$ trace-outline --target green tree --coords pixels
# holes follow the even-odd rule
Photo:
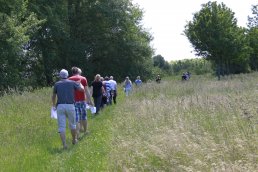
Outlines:
[[[183,74],[183,73],[188,71],[189,72],[192,74],[200,75],[210,73],[212,73],[212,66],[210,62],[204,59],[200,58],[195,58],[197,59],[188,59],[173,61],[171,63],[173,71],[173,73],[177,75],[179,74]]]
[[[70,39],[70,29],[68,19],[68,10],[67,1],[59,0],[51,1],[53,0],[30,0],[29,6],[29,10],[34,12],[41,19],[46,21],[38,32],[34,34],[27,49],[34,60],[36,57],[36,60],[33,66],[33,75],[37,81],[38,84],[43,86],[46,85],[51,85],[53,82],[53,77],[56,72],[62,68],[71,68],[71,62],[72,57],[70,55],[71,46],[74,45]]]
[[[216,67],[217,72],[219,79],[221,75],[233,73],[247,72],[248,70],[249,51],[248,46],[248,41],[245,35],[245,29],[237,27],[237,20],[234,16],[234,12],[233,12],[222,3],[217,5],[217,2],[209,2],[202,5],[202,9],[194,14],[193,21],[188,22],[186,26],[184,32],[196,51],[196,55],[203,57],[206,59],[211,61]]]
[[[171,67],[169,63],[165,60],[163,56],[159,55],[157,55],[153,57],[153,63],[154,67],[157,67],[167,72],[170,72]]]
[[[100,73],[104,75],[114,75],[118,78],[123,80],[125,76],[147,75],[151,72],[150,70],[152,51],[149,43],[152,39],[151,35],[139,24],[142,19],[142,12],[138,7],[133,5],[130,0],[104,0],[102,1],[86,1],[82,2],[81,7],[78,3],[70,3],[73,7],[71,12],[72,16],[70,19],[71,33],[73,39],[83,44],[84,49],[80,50],[81,54],[76,57],[80,59],[84,58],[86,61],[83,67],[87,73],[93,76],[97,73]]]
[[[27,55],[26,46],[31,37],[40,27],[43,21],[38,20],[35,13],[29,13],[27,9],[28,2],[25,0],[17,0],[5,1],[1,0],[0,3],[0,51],[0,65],[1,63],[0,72],[0,92],[5,91],[11,88],[18,88],[20,89],[25,86],[28,81],[29,83],[29,77],[28,69],[32,67],[28,64],[26,59]]]
[[[252,50],[250,56],[250,66],[252,70],[258,70],[258,36],[258,5],[253,5],[252,8],[252,16],[248,16],[248,32],[249,44]]]
[[[31,10],[38,14],[39,18],[46,19],[46,22],[38,34],[36,34],[31,47],[31,52],[36,52],[39,62],[37,71],[43,71],[42,80],[47,82],[47,84],[52,84],[53,73],[61,68],[65,68],[69,69],[73,66],[77,66],[83,69],[84,72],[91,80],[96,73],[104,75],[113,75],[118,79],[123,79],[127,75],[131,76],[142,75],[148,76],[151,72],[151,58],[153,51],[149,44],[153,37],[139,24],[142,19],[142,12],[138,7],[133,5],[130,0],[105,0],[101,1],[93,0],[73,0],[61,1],[63,0],[54,1],[36,0],[31,0],[30,3]]]

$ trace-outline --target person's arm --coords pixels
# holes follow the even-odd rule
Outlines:
[[[56,107],[56,93],[53,93],[52,96],[52,106],[55,107]]]
[[[86,86],[85,89],[85,93],[87,100],[90,105],[93,105],[91,98],[90,92],[88,86]]]
[[[85,91],[84,88],[85,87],[81,84],[81,80],[77,81],[73,81],[76,83],[74,87],[76,88],[74,89],[76,89],[83,92]]]

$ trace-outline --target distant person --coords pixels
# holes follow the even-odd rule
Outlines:
[[[131,92],[132,90],[132,83],[128,76],[127,76],[124,82],[124,86],[123,84],[124,88],[124,90],[127,97]]]
[[[104,78],[102,77],[100,77],[100,81],[101,81],[103,86],[101,87],[103,87],[102,92],[102,96],[100,108],[103,109],[107,104],[107,94],[105,90],[107,89],[105,88],[106,86],[104,82]]]
[[[114,79],[113,76],[110,76],[110,80],[109,80],[111,87],[111,93],[114,104],[116,104],[117,90],[117,83]]]
[[[186,72],[182,74],[182,80],[184,81],[185,79],[185,81],[190,79],[191,74],[189,73],[191,72]]]
[[[184,80],[182,81],[187,80],[187,76],[186,73],[183,73],[182,76],[182,80]]]
[[[142,80],[141,82],[140,76],[137,76],[136,80],[135,81],[136,86],[138,86],[138,87],[142,85]]]
[[[98,114],[100,109],[102,99],[103,87],[103,85],[101,79],[100,81],[101,77],[98,73],[95,77],[94,81],[91,83],[92,89],[92,96],[94,100],[94,104],[96,108],[96,114]]]
[[[188,80],[190,79],[191,75],[191,74],[188,70],[187,73],[186,71]]]
[[[161,78],[160,75],[157,75],[156,80],[157,83],[160,83],[161,82]]]
[[[111,85],[109,81],[109,77],[107,75],[104,79],[103,83],[105,91],[104,89],[105,94],[106,92],[107,101],[107,105],[111,105],[112,103],[111,87]]]
[[[89,105],[93,105],[92,100],[91,102],[91,97],[89,92],[88,85],[86,77],[82,76],[81,77],[82,70],[77,67],[72,67],[72,76],[68,79],[71,80],[79,82],[83,85],[85,91],[83,92],[76,90],[75,93],[75,107],[76,113],[77,131],[77,138],[79,138],[80,132],[81,131],[85,132],[83,133],[86,134],[87,134],[87,126],[88,128],[87,119],[87,114],[86,107],[87,101]]]
[[[61,79],[57,82],[54,84],[52,98],[52,106],[57,109],[58,129],[63,146],[64,150],[65,149],[67,148],[66,139],[66,118],[68,118],[69,127],[71,130],[72,140],[72,144],[76,144],[77,143],[76,134],[76,115],[74,103],[75,103],[74,96],[74,92],[77,90],[84,92],[84,90],[83,86],[79,83],[74,81],[68,80],[68,71],[64,69],[62,69],[59,74]]]

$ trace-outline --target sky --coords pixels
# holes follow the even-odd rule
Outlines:
[[[184,28],[188,21],[192,21],[193,17],[193,13],[200,11],[202,4],[210,2],[206,0],[132,0],[133,4],[138,4],[140,8],[144,11],[144,15],[142,23],[145,28],[151,33],[154,39],[151,44],[155,51],[155,55],[159,54],[163,56],[166,61],[178,60],[183,59],[197,58],[194,53],[194,50],[191,45],[186,36],[183,35]],[[222,2],[235,13],[235,17],[238,22],[238,26],[246,27],[248,15],[252,15],[251,9],[253,5],[257,4],[257,0],[217,0],[218,4]]]

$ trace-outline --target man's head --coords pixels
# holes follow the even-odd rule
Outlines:
[[[80,68],[76,67],[72,67],[72,74],[75,75],[80,75],[82,72]]]
[[[110,80],[113,80],[113,76],[110,76]]]
[[[69,75],[67,70],[66,69],[62,69],[59,74],[60,78],[65,79],[67,79]]]
[[[106,75],[104,79],[106,80],[104,81],[106,81],[110,80],[109,79],[108,75],[107,77]]]

